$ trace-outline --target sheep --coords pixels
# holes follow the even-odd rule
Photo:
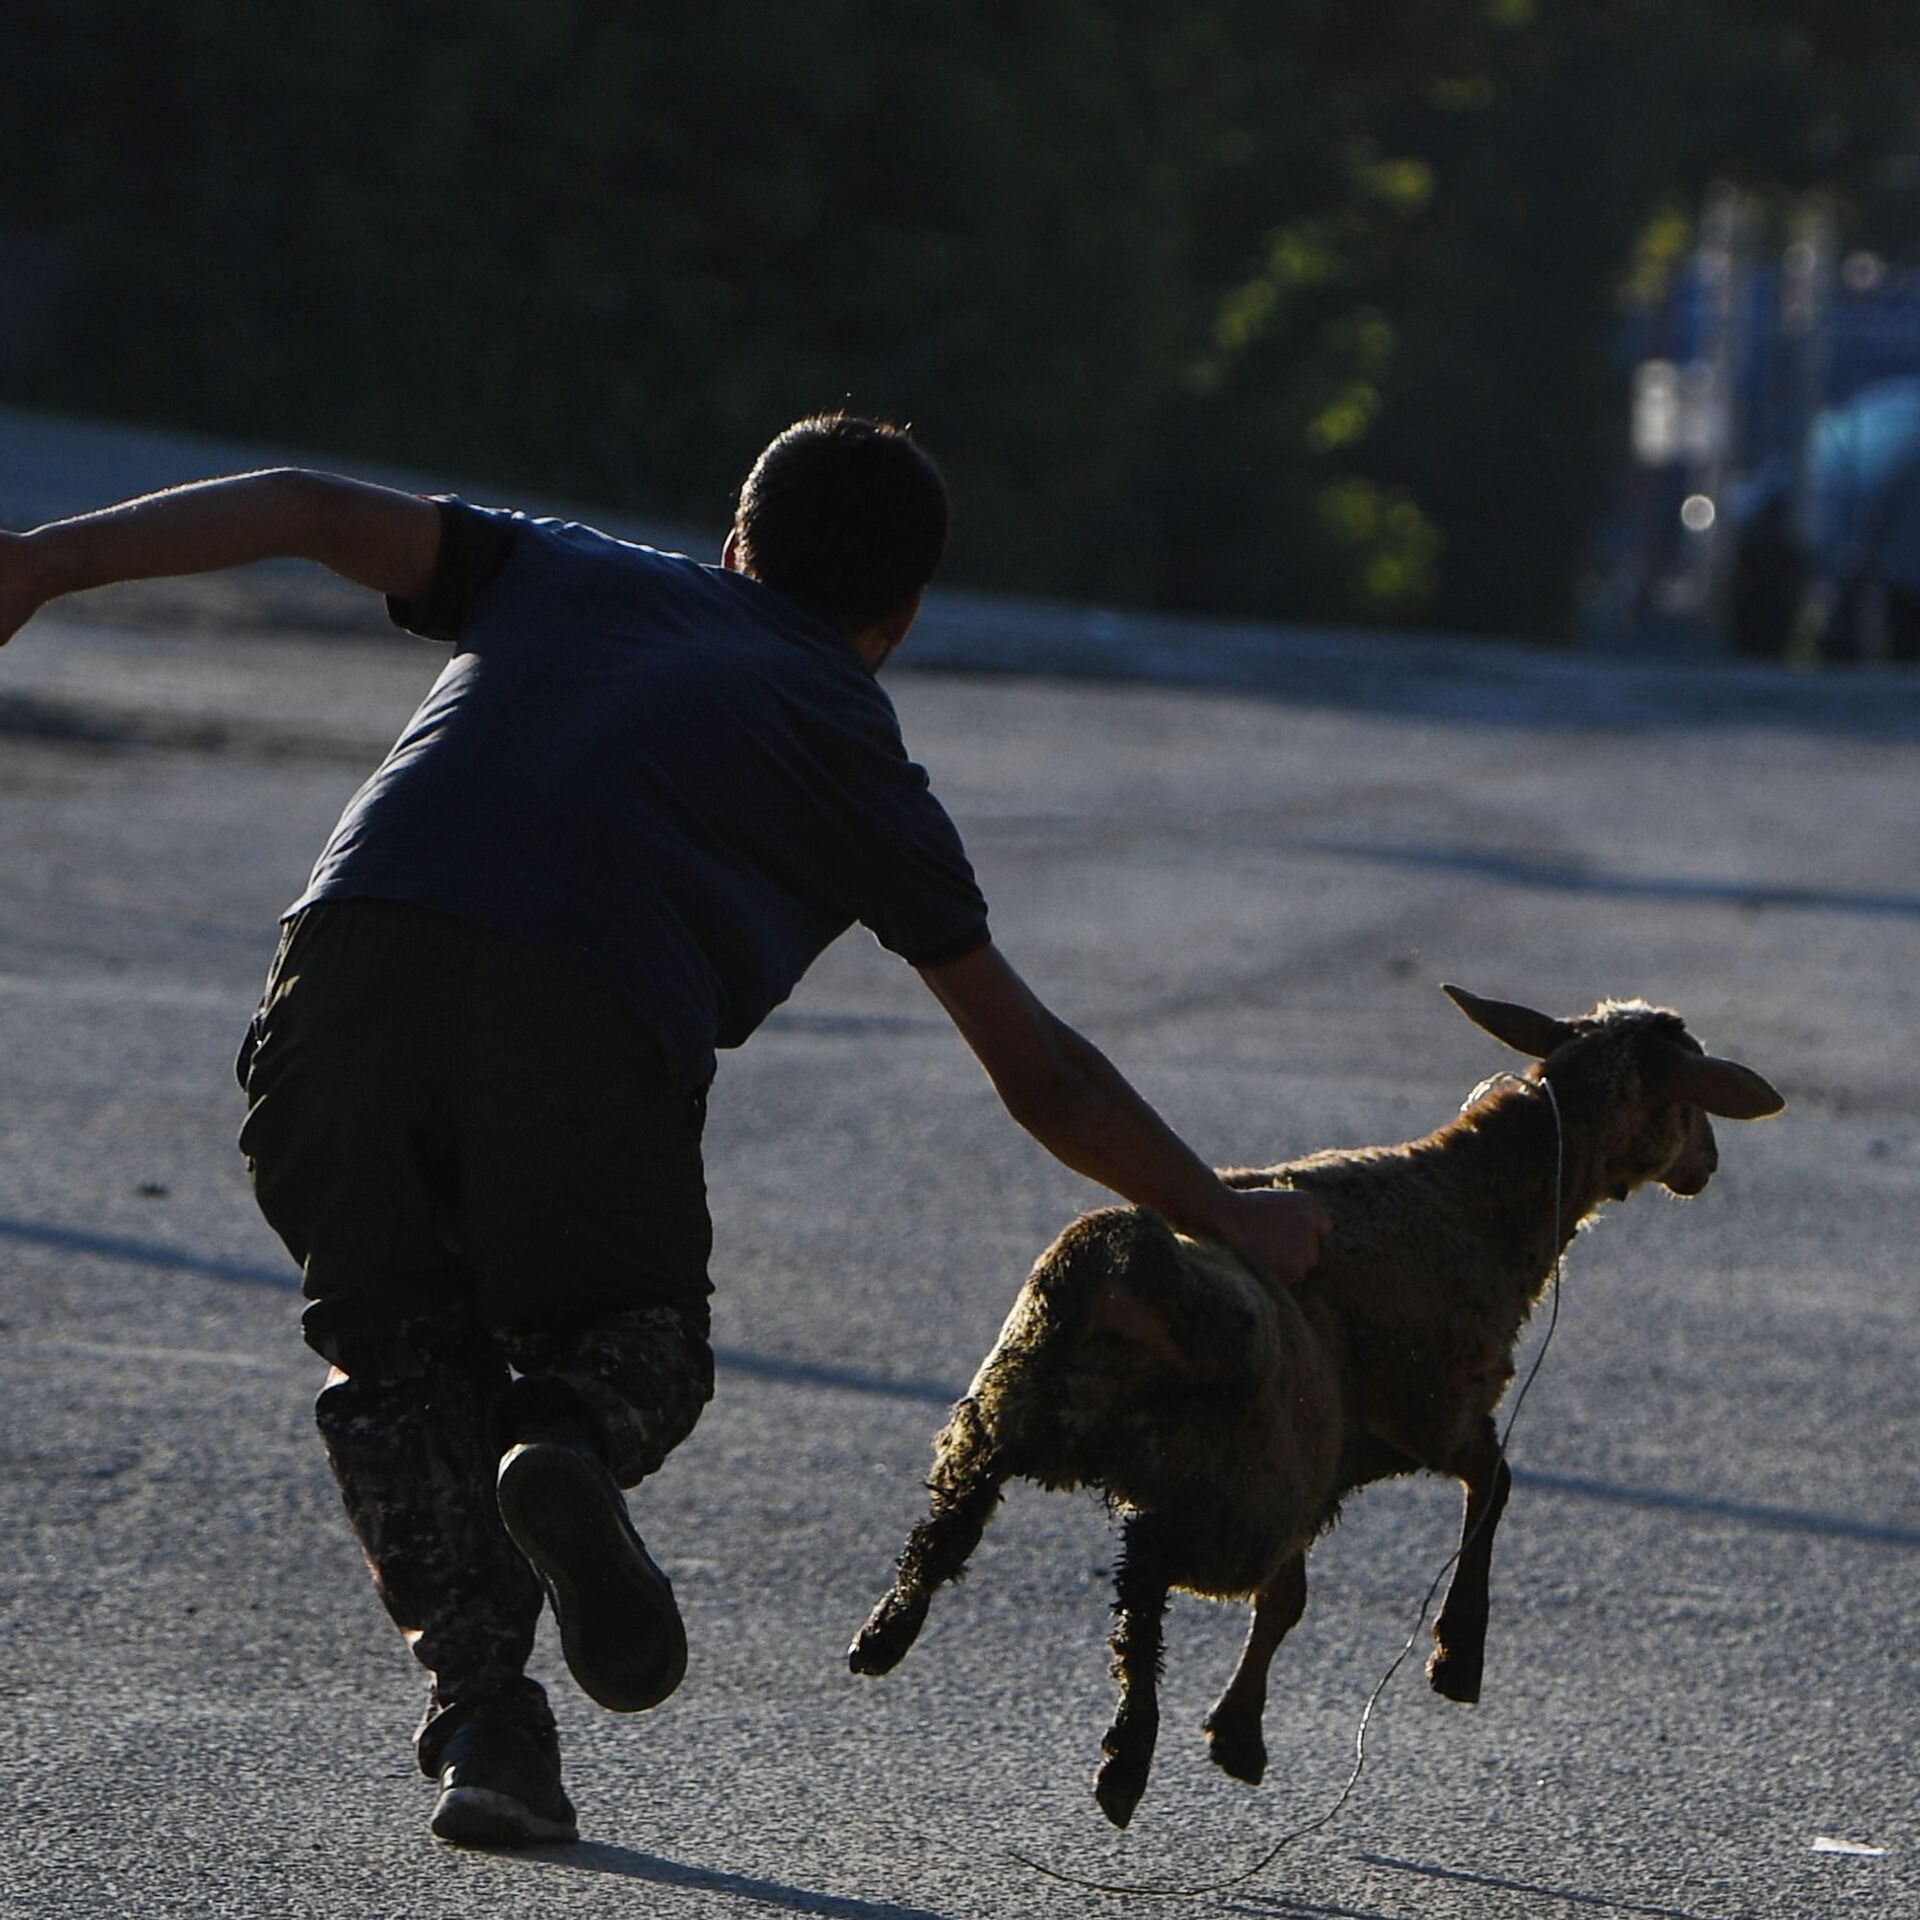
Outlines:
[[[1052,1489],[1095,1488],[1123,1517],[1110,1654],[1120,1695],[1094,1785],[1106,1818],[1125,1828],[1145,1790],[1156,1739],[1163,1614],[1171,1588],[1253,1605],[1239,1664],[1202,1725],[1213,1761],[1232,1777],[1257,1785],[1267,1766],[1262,1725],[1270,1660],[1306,1606],[1305,1552],[1356,1488],[1423,1469],[1464,1484],[1461,1545],[1434,1633],[1427,1680],[1444,1697],[1470,1705],[1481,1695],[1492,1541],[1511,1483],[1492,1415],[1513,1377],[1515,1341],[1575,1230],[1602,1204],[1654,1180],[1683,1198],[1702,1192],[1718,1163],[1709,1115],[1748,1120],[1780,1111],[1785,1101],[1757,1072],[1705,1053],[1673,1011],[1609,1000],[1568,1021],[1444,986],[1466,1017],[1535,1064],[1483,1084],[1449,1124],[1407,1145],[1335,1151],[1225,1175],[1230,1185],[1299,1187],[1319,1195],[1333,1222],[1316,1266],[1292,1289],[1271,1284],[1223,1249],[1185,1238],[1148,1210],[1114,1206],[1077,1218],[1039,1258],[974,1380],[936,1439],[929,1514],[909,1534],[893,1582],[848,1649],[854,1673],[885,1674],[910,1650],[937,1586],[959,1577],[1011,1476]]]

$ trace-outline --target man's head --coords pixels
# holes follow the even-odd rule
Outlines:
[[[894,642],[904,633],[945,548],[948,514],[946,487],[931,461],[905,432],[880,422],[842,414],[808,418],[784,430],[761,454],[742,486],[725,562],[803,605],[852,636],[895,625]]]

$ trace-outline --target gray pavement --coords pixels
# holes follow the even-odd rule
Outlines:
[[[638,1505],[687,1610],[695,1660],[680,1696],[636,1721],[591,1709],[544,1649],[587,1839],[518,1860],[436,1849],[406,1744],[418,1686],[365,1581],[307,1422],[317,1367],[298,1345],[292,1275],[245,1193],[229,1064],[273,937],[327,825],[435,669],[434,653],[365,619],[269,635],[220,619],[108,624],[76,600],[0,654],[0,1470],[8,1519],[0,1607],[0,1913],[392,1916],[795,1913],[851,1920],[1079,1913],[1101,1902],[1017,1866],[1010,1850],[1101,1881],[1190,1884],[1241,1871],[1339,1794],[1359,1713],[1452,1542],[1454,1496],[1434,1482],[1369,1491],[1313,1556],[1310,1611],[1275,1665],[1268,1783],[1252,1793],[1210,1770],[1196,1728],[1242,1632],[1234,1610],[1175,1601],[1158,1768],[1131,1833],[1110,1833],[1088,1792],[1109,1699],[1102,1650],[1113,1534],[1097,1504],[1017,1490],[908,1662],[884,1682],[852,1680],[840,1657],[917,1509],[929,1440],[1040,1245],[1093,1194],[1015,1132],[912,975],[855,935],[721,1074],[710,1132],[722,1388],[699,1430]],[[1203,1151],[1224,1163],[1425,1131],[1504,1059],[1438,996],[1440,978],[1570,1012],[1609,992],[1664,1000],[1790,1095],[1780,1121],[1722,1128],[1723,1173],[1701,1200],[1611,1209],[1570,1261],[1558,1330],[1513,1439],[1521,1483],[1500,1540],[1486,1702],[1466,1711],[1429,1696],[1410,1662],[1373,1720],[1367,1774],[1338,1818],[1211,1907],[1265,1916],[1653,1915],[1675,1920],[1920,1913],[1920,1597],[1920,1095],[1920,875],[1913,821],[1920,743],[1912,682],[1623,671],[1451,643],[1200,629],[982,602],[976,670],[890,674],[909,732],[974,850],[1005,947],[1054,1004],[1101,1042]]]

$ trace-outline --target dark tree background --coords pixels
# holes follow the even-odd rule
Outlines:
[[[1829,192],[1853,241],[1914,251],[1918,24],[1897,10],[1724,0],[820,0],[782,8],[757,0],[308,0],[286,9],[240,0],[31,0],[11,17],[0,81],[2,392],[24,402],[291,441],[719,523],[744,460],[788,418],[843,404],[913,422],[950,472],[959,502],[953,574],[976,583],[1228,614],[1396,620],[1545,636],[1561,631],[1620,455],[1625,375],[1614,359],[1619,292],[1657,232],[1672,236],[1716,175],[1765,193]]]

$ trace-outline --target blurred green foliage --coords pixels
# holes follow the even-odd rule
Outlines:
[[[0,256],[43,263],[46,297],[0,357],[12,398],[385,457],[717,525],[746,459],[787,419],[843,404],[913,422],[950,474],[959,504],[952,574],[980,584],[1239,615],[1400,620],[1543,635],[1562,630],[1617,457],[1625,404],[1611,350],[1620,285],[1672,246],[1707,179],[1726,172],[1761,190],[1829,189],[1883,246],[1913,243],[1890,161],[1914,146],[1916,30],[1892,11],[1725,0],[829,0],[784,8],[746,0],[314,0],[275,9],[240,0],[28,0],[0,69]]]

